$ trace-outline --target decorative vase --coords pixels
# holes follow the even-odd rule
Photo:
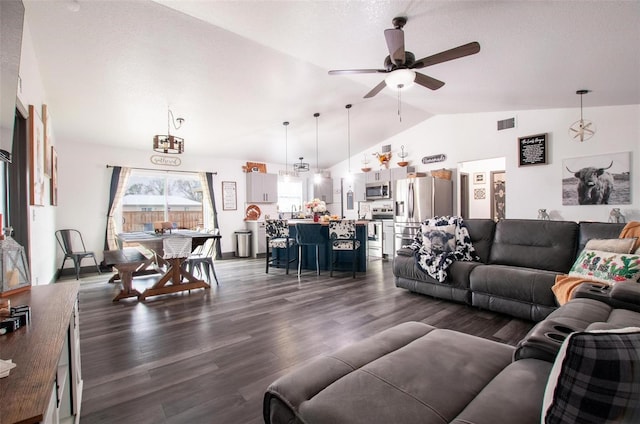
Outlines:
[[[313,217],[313,221],[315,222],[319,222],[319,215],[320,217],[319,213],[315,212],[314,211]]]

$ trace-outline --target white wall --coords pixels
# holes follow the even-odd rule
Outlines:
[[[354,154],[351,159],[352,167],[365,154],[371,154],[383,145],[390,144],[395,155],[390,164],[394,167],[402,144],[409,155],[406,159],[420,171],[428,171],[444,167],[455,170],[459,162],[500,157],[505,157],[505,167],[507,178],[507,199],[506,210],[507,218],[536,219],[538,208],[546,208],[552,219],[580,221],[584,220],[607,221],[612,205],[562,206],[562,159],[622,152],[631,152],[632,190],[631,204],[619,206],[628,220],[640,220],[640,185],[635,183],[640,175],[640,105],[584,108],[584,117],[597,125],[597,132],[593,138],[582,143],[572,140],[568,133],[568,127],[580,117],[580,108],[449,115],[436,116],[389,139],[372,149]],[[548,150],[547,165],[518,167],[518,138],[539,133],[548,133]],[[421,157],[442,153],[447,155],[447,161],[428,165],[421,164]],[[516,117],[516,128],[497,132],[497,120]],[[346,160],[330,169],[335,179],[346,174]]]
[[[176,170],[202,172],[218,172],[214,179],[214,192],[222,238],[221,245],[223,252],[233,252],[235,248],[234,231],[245,228],[246,190],[246,175],[241,168],[247,162],[222,158],[216,155],[206,156],[190,156],[186,153],[180,156],[181,165],[177,167],[167,166],[161,167],[151,164],[150,157],[156,153],[152,151],[150,138],[148,150],[116,149],[106,146],[72,142],[59,142],[59,199],[57,228],[76,228],[82,232],[89,249],[98,252],[100,258],[104,247],[109,188],[112,171],[107,165],[147,168],[172,171]],[[235,181],[237,189],[237,211],[224,211],[222,207],[222,181]],[[262,214],[275,215],[276,205],[260,205]],[[267,163],[267,172],[278,173],[280,165]]]
[[[29,251],[31,278],[32,285],[46,284],[52,282],[56,268],[56,262],[55,253],[57,244],[54,233],[55,229],[56,211],[55,207],[50,206],[49,178],[45,180],[46,187],[45,206],[29,206],[29,218],[30,246]],[[28,23],[24,22],[20,69],[21,85],[18,89],[18,98],[27,109],[29,105],[33,105],[41,115],[42,105],[47,103],[45,91],[42,82],[40,71],[34,50]],[[55,140],[55,127],[53,130],[52,145],[57,146]],[[55,110],[51,114],[52,122],[55,122]]]

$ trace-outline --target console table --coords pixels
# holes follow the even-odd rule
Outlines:
[[[31,323],[25,328],[0,336],[0,359],[12,359],[17,366],[11,370],[9,377],[0,379],[0,422],[4,424],[25,423],[23,424],[40,423],[79,422],[83,382],[81,374],[78,310],[78,297],[79,283],[74,282],[34,286],[29,290],[9,297],[12,306],[26,304],[31,307]]]

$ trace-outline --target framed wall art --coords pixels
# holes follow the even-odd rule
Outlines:
[[[491,201],[491,217],[496,221],[506,219],[506,171],[492,171],[491,174],[490,193]]]
[[[52,177],[51,158],[52,134],[51,123],[51,119],[47,105],[42,105],[42,116],[44,136],[44,173],[46,177]]]
[[[630,163],[631,152],[622,153],[612,153],[593,156],[563,159],[562,173],[562,204],[566,205],[631,204],[631,183],[632,179]]]
[[[547,133],[518,138],[519,156],[519,166],[537,165],[542,164],[547,164]]]
[[[58,160],[57,153],[54,146],[51,146],[51,168],[50,191],[50,204],[53,206],[57,206],[58,194],[57,169],[58,171]]]
[[[232,181],[223,181],[222,184],[223,206],[223,210],[237,210],[237,191],[236,182]]]
[[[30,205],[44,206],[45,193],[45,165],[44,160],[45,156],[44,147],[44,137],[43,124],[39,114],[33,105],[29,105],[29,116],[28,120],[29,132],[29,157],[30,179]]]
[[[481,184],[485,184],[485,173],[483,172],[477,172],[473,174],[473,180],[474,184],[480,185]]]

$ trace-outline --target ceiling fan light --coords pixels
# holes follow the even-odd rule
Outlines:
[[[389,73],[385,80],[386,85],[394,89],[406,89],[414,84],[416,74],[414,70],[408,69],[398,69]]]

